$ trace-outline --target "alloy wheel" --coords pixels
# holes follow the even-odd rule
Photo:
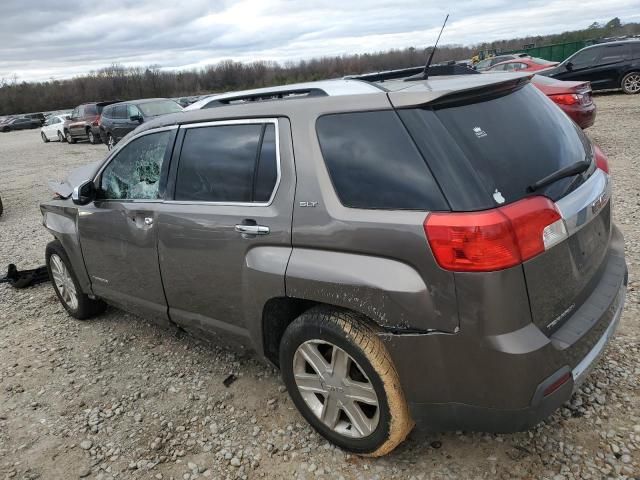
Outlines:
[[[70,132],[67,131],[65,136],[68,143],[72,143],[72,137],[70,133]]]
[[[115,144],[115,142],[113,136],[109,134],[107,144],[108,150],[112,150],[114,148]]]
[[[640,92],[640,73],[634,73],[625,77],[623,87],[626,92],[634,94]]]
[[[56,289],[59,293],[62,300],[70,309],[77,310],[78,306],[78,297],[74,282],[66,266],[60,256],[56,254],[52,254],[49,259],[50,263],[50,267]]]
[[[62,134],[59,130],[57,134],[59,142],[61,142],[65,141],[65,138],[63,134]]]
[[[335,432],[351,438],[363,438],[373,433],[378,425],[380,409],[378,398],[372,383],[358,364],[346,351],[327,341],[314,339],[302,343],[295,352],[293,362],[293,372],[297,388],[307,406],[323,424]]]
[[[94,135],[92,131],[89,131],[88,136],[89,141],[92,145],[93,144],[95,143],[95,139]]]
[[[41,137],[44,143],[45,141],[45,144],[48,140],[44,132],[41,132]]]

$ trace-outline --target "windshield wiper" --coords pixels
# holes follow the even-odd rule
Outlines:
[[[527,187],[527,192],[533,192],[539,189],[555,182],[558,180],[582,173],[590,167],[590,161],[583,160],[570,165],[559,170],[539,180]]]

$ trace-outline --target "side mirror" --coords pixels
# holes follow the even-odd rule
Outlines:
[[[95,199],[96,195],[96,190],[95,185],[93,181],[89,180],[90,181],[86,181],[74,188],[72,195],[72,200],[75,204],[80,205],[87,205]]]
[[[572,62],[568,62],[565,66],[566,70],[571,71],[573,70],[573,64]]]
[[[135,115],[130,117],[130,121],[134,122],[143,123],[143,119],[142,117],[138,115]]]

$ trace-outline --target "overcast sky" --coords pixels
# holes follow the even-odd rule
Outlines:
[[[545,1],[463,0],[452,2],[425,0],[373,0],[360,2],[345,0],[235,0],[73,0],[0,0],[0,79],[16,76],[21,80],[45,80],[51,78],[67,78],[116,63],[128,66],[157,64],[164,68],[183,69],[198,67],[227,59],[240,61],[271,60],[282,62],[325,55],[359,53],[414,46],[419,48],[432,44],[446,13],[452,14],[441,40],[442,44],[468,44],[526,35],[554,33],[586,27],[594,21],[605,22],[617,15],[623,22],[640,21],[640,0],[549,0]]]

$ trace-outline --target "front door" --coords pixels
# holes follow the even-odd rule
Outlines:
[[[166,170],[175,135],[175,129],[147,133],[132,140],[115,153],[96,181],[98,191],[97,198],[93,203],[79,209],[78,226],[83,256],[94,294],[135,313],[152,316],[166,322],[168,318],[158,262],[157,241],[157,206],[162,196],[161,177],[166,178]]]
[[[295,178],[289,124],[285,119],[258,119],[183,126],[176,142],[176,151],[181,143],[178,163],[172,162],[168,189],[175,190],[174,200],[166,200],[159,208],[159,253],[163,283],[165,288],[171,319],[185,328],[207,333],[223,333],[243,343],[255,333],[253,329],[260,328],[262,307],[269,298],[285,296],[284,274],[291,251],[291,226]]]

